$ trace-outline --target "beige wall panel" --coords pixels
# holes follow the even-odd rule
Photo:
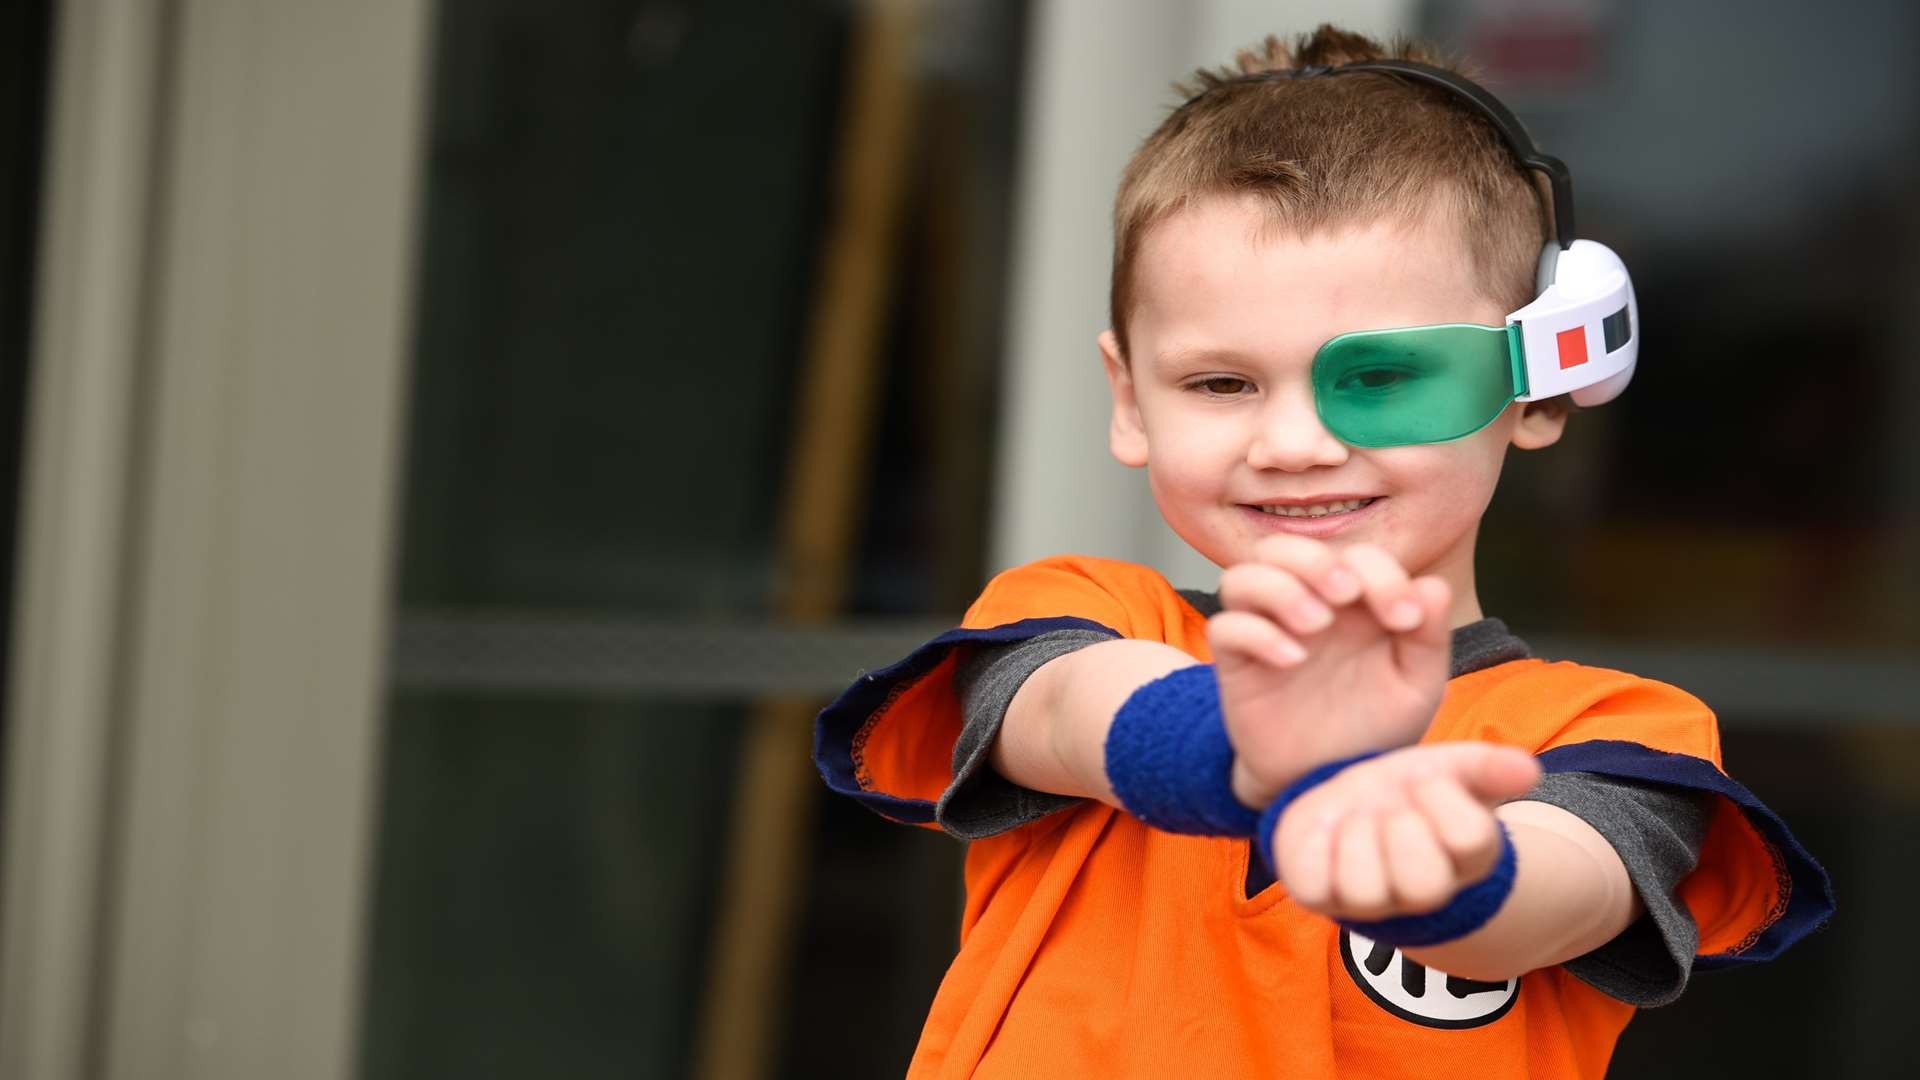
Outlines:
[[[21,603],[23,680],[13,703],[20,748],[12,779],[57,767],[75,790],[27,781],[10,787],[7,917],[0,1012],[5,1077],[346,1077],[351,1071],[386,625],[427,26],[425,0],[182,0],[168,5],[75,0],[63,5],[43,315],[24,571],[45,582]]]
[[[154,140],[153,101],[162,28],[157,5],[73,3],[61,9],[53,60],[28,424],[9,692],[3,900],[0,904],[0,1078],[80,1076],[92,1033],[101,865],[110,794],[108,766],[118,666],[132,389],[138,362]]]

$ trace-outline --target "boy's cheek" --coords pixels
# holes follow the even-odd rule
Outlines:
[[[1149,458],[1149,471],[1153,489],[1157,498],[1185,503],[1200,501],[1215,503],[1227,501],[1234,461],[1228,456],[1216,454],[1202,456],[1189,447],[1185,453],[1156,453]]]
[[[1150,423],[1147,429],[1150,462],[1165,477],[1178,480],[1183,486],[1221,487],[1227,484],[1234,469],[1245,460],[1236,450],[1229,422],[1222,418],[1213,424],[1189,422],[1184,417],[1168,423],[1163,416],[1161,423]]]
[[[1384,472],[1409,493],[1436,491],[1444,494],[1454,503],[1472,507],[1475,516],[1486,505],[1497,482],[1502,462],[1502,451],[1478,438],[1484,431],[1466,439],[1444,444],[1397,448],[1392,451],[1375,451]]]
[[[1160,459],[1150,459],[1148,468],[1150,487],[1157,502],[1163,507],[1184,508],[1207,497],[1210,493],[1200,486],[1198,481],[1171,464],[1165,463]]]

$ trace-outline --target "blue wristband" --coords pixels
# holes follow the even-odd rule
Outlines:
[[[1202,835],[1249,836],[1259,816],[1235,797],[1230,784],[1234,754],[1220,709],[1218,683],[1211,663],[1181,668],[1138,688],[1116,713],[1105,743],[1106,770],[1115,794],[1129,812],[1147,824],[1166,831]]]
[[[1438,944],[1461,938],[1481,927],[1499,910],[1512,890],[1517,868],[1517,853],[1505,824],[1500,824],[1502,851],[1489,876],[1456,894],[1446,906],[1422,915],[1397,916],[1373,922],[1343,921],[1339,924],[1372,940],[1398,947],[1419,947]],[[1302,776],[1281,793],[1261,815],[1255,835],[1260,854],[1278,879],[1271,841],[1279,820],[1288,806],[1302,794],[1350,766],[1379,755],[1378,750],[1327,763]]]

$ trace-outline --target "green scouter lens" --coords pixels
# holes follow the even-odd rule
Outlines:
[[[1354,332],[1331,338],[1317,352],[1311,372],[1317,412],[1329,431],[1352,446],[1383,447],[1442,442],[1468,435],[1491,423],[1524,388],[1524,364],[1508,328],[1468,324],[1440,325]]]

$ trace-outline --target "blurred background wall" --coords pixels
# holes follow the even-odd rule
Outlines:
[[[0,115],[0,393],[0,521],[15,513],[0,913],[0,1076],[898,1076],[958,935],[960,846],[829,798],[807,763],[809,715],[842,686],[951,624],[993,570],[1066,550],[1138,560],[1193,588],[1217,574],[1161,524],[1142,479],[1105,455],[1106,393],[1092,339],[1105,324],[1110,199],[1125,157],[1178,99],[1169,84],[1262,38],[1331,20],[1378,35],[1412,31],[1464,52],[1575,177],[1582,227],[1634,267],[1648,349],[1631,394],[1577,417],[1561,447],[1513,459],[1482,540],[1482,600],[1546,655],[1621,666],[1689,687],[1721,713],[1728,769],[1774,805],[1835,876],[1840,919],[1764,971],[1701,977],[1680,1004],[1642,1014],[1619,1044],[1617,1075],[1899,1076],[1920,1064],[1903,957],[1920,748],[1920,351],[1915,342],[1920,12],[1896,0],[1764,5],[1623,0],[1203,0],[469,0],[444,4],[41,1],[10,8]]]

